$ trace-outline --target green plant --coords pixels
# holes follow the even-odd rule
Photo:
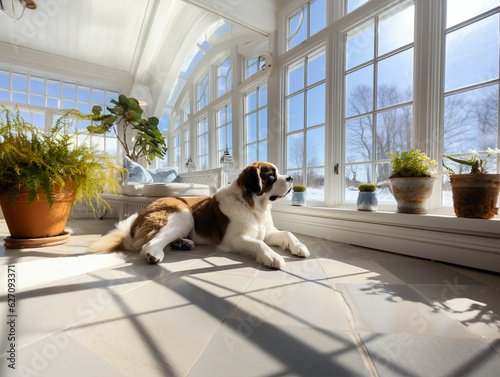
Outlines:
[[[306,187],[302,185],[297,185],[293,186],[293,191],[296,192],[304,192],[306,191]]]
[[[53,204],[56,187],[63,188],[66,184],[74,187],[74,201],[83,200],[88,202],[95,212],[94,200],[100,200],[100,194],[106,189],[113,192],[118,192],[119,184],[112,176],[114,170],[121,170],[108,155],[104,155],[96,147],[82,141],[83,135],[71,131],[71,116],[67,112],[46,132],[25,121],[21,116],[18,109],[10,110],[4,106],[0,106],[0,198],[9,200],[14,204],[15,199],[22,189],[26,190],[30,195],[29,205],[37,198],[39,191],[46,195],[49,205]]]
[[[359,185],[358,186],[358,190],[361,192],[372,192],[376,191],[377,188],[376,185],[369,183],[363,183]]]
[[[86,127],[88,131],[95,134],[104,134],[112,130],[123,147],[126,155],[132,160],[137,162],[140,157],[145,157],[149,165],[156,156],[162,160],[167,151],[166,142],[158,127],[159,121],[157,117],[142,118],[143,110],[136,99],[131,97],[127,98],[124,94],[120,94],[117,102],[115,99],[110,100],[114,107],[106,107],[110,114],[102,114],[103,108],[97,105],[92,108],[92,114],[86,115],[74,110],[71,113],[79,119],[86,119],[99,124]],[[136,131],[133,137],[131,147],[129,144],[129,135],[126,134],[132,129]]]
[[[423,152],[418,149],[414,150],[406,151],[397,151],[388,155],[392,159],[391,166],[392,173],[390,178],[405,177],[430,177],[436,174],[435,168],[436,162],[432,160]]]
[[[492,155],[496,155],[500,154],[500,150],[497,148],[493,149],[489,148],[487,150],[487,155],[483,158],[480,157],[480,152],[470,149],[469,154],[473,155],[468,159],[461,159],[447,155],[443,155],[443,156],[455,162],[465,165],[470,166],[471,170],[470,174],[484,174],[487,172],[486,168],[487,158]],[[444,161],[442,161],[443,167],[447,170],[448,174],[456,174],[452,169],[445,165]]]

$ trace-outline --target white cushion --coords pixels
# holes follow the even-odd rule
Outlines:
[[[202,184],[190,183],[152,183],[148,184],[137,184],[127,185],[122,187],[122,194],[132,196],[166,197],[199,197],[212,195],[211,194],[210,186]]]

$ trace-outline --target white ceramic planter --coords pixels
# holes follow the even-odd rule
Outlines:
[[[378,204],[378,200],[376,194],[376,192],[361,192],[361,190],[358,194],[357,203],[357,209],[361,211],[369,211],[374,212],[377,210]]]
[[[423,214],[427,214],[427,199],[431,196],[433,187],[436,180],[434,177],[408,177],[406,178],[389,178],[393,194],[397,202],[397,213]]]
[[[305,206],[306,204],[306,192],[293,192],[292,195],[292,205],[299,206]]]

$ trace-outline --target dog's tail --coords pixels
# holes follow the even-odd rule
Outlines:
[[[133,224],[138,215],[137,213],[123,220],[116,224],[115,229],[111,231],[89,246],[87,252],[95,254],[101,254],[113,251],[119,249],[126,249],[123,244],[125,238],[130,235],[130,231]]]

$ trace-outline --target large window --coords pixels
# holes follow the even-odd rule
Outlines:
[[[180,170],[182,162],[181,159],[181,135],[178,135],[174,137],[173,149],[174,153],[174,165],[178,167],[179,169]]]
[[[444,154],[459,156],[472,150],[484,152],[489,148],[498,148],[499,127],[498,122],[499,80],[499,8],[499,1],[478,1],[448,0],[447,5],[446,32],[446,44],[443,129],[442,128],[442,150]],[[442,194],[442,205],[452,206],[451,188],[447,178],[445,177]],[[496,173],[498,169],[498,159],[489,158],[487,168],[490,173]],[[445,162],[458,173],[469,173],[464,165]]]
[[[246,165],[247,165],[256,161],[267,161],[267,140],[268,136],[267,121],[267,86],[258,87],[245,95],[244,125],[245,129],[245,145]]]
[[[198,163],[197,165],[199,170],[204,170],[209,169],[209,147],[208,120],[209,119],[205,118],[198,122]]]
[[[374,182],[379,188],[378,198],[380,203],[393,203],[394,199],[386,183],[390,173],[390,162],[389,153],[399,150],[406,150],[412,147],[411,137],[413,88],[413,51],[414,7],[411,6],[394,14],[389,14],[377,17],[367,24],[346,36],[345,85],[344,152],[345,202],[356,202],[357,195],[356,188],[361,182]]]
[[[46,120],[55,121],[61,114],[59,110],[76,109],[86,114],[90,114],[93,105],[99,105],[107,112],[106,107],[112,99],[118,100],[118,92],[92,87],[92,86],[34,74],[0,69],[0,101],[8,101],[18,104],[22,108],[22,104],[37,106],[36,110],[29,112],[23,111],[21,115],[38,127],[43,128],[53,125],[52,121],[47,124]],[[97,145],[102,150],[112,155],[118,155],[117,140],[112,133],[102,135],[93,135],[85,140]],[[76,121],[76,127],[81,131],[85,131],[91,121]]]
[[[314,34],[326,27],[326,0],[314,0],[308,2],[288,18],[287,27],[287,49],[290,49],[298,45]]]
[[[223,154],[227,146],[227,148],[232,156],[232,107],[230,104],[224,106],[217,111],[216,119],[216,123],[218,147],[218,158],[217,163],[220,164],[220,158]]]
[[[286,112],[286,154],[287,158],[286,169],[287,173],[293,176],[295,184],[307,186],[309,200],[324,201],[325,143],[325,90],[326,86],[325,71],[325,53],[323,49],[317,52],[311,53],[288,67],[287,72],[285,104]]]

